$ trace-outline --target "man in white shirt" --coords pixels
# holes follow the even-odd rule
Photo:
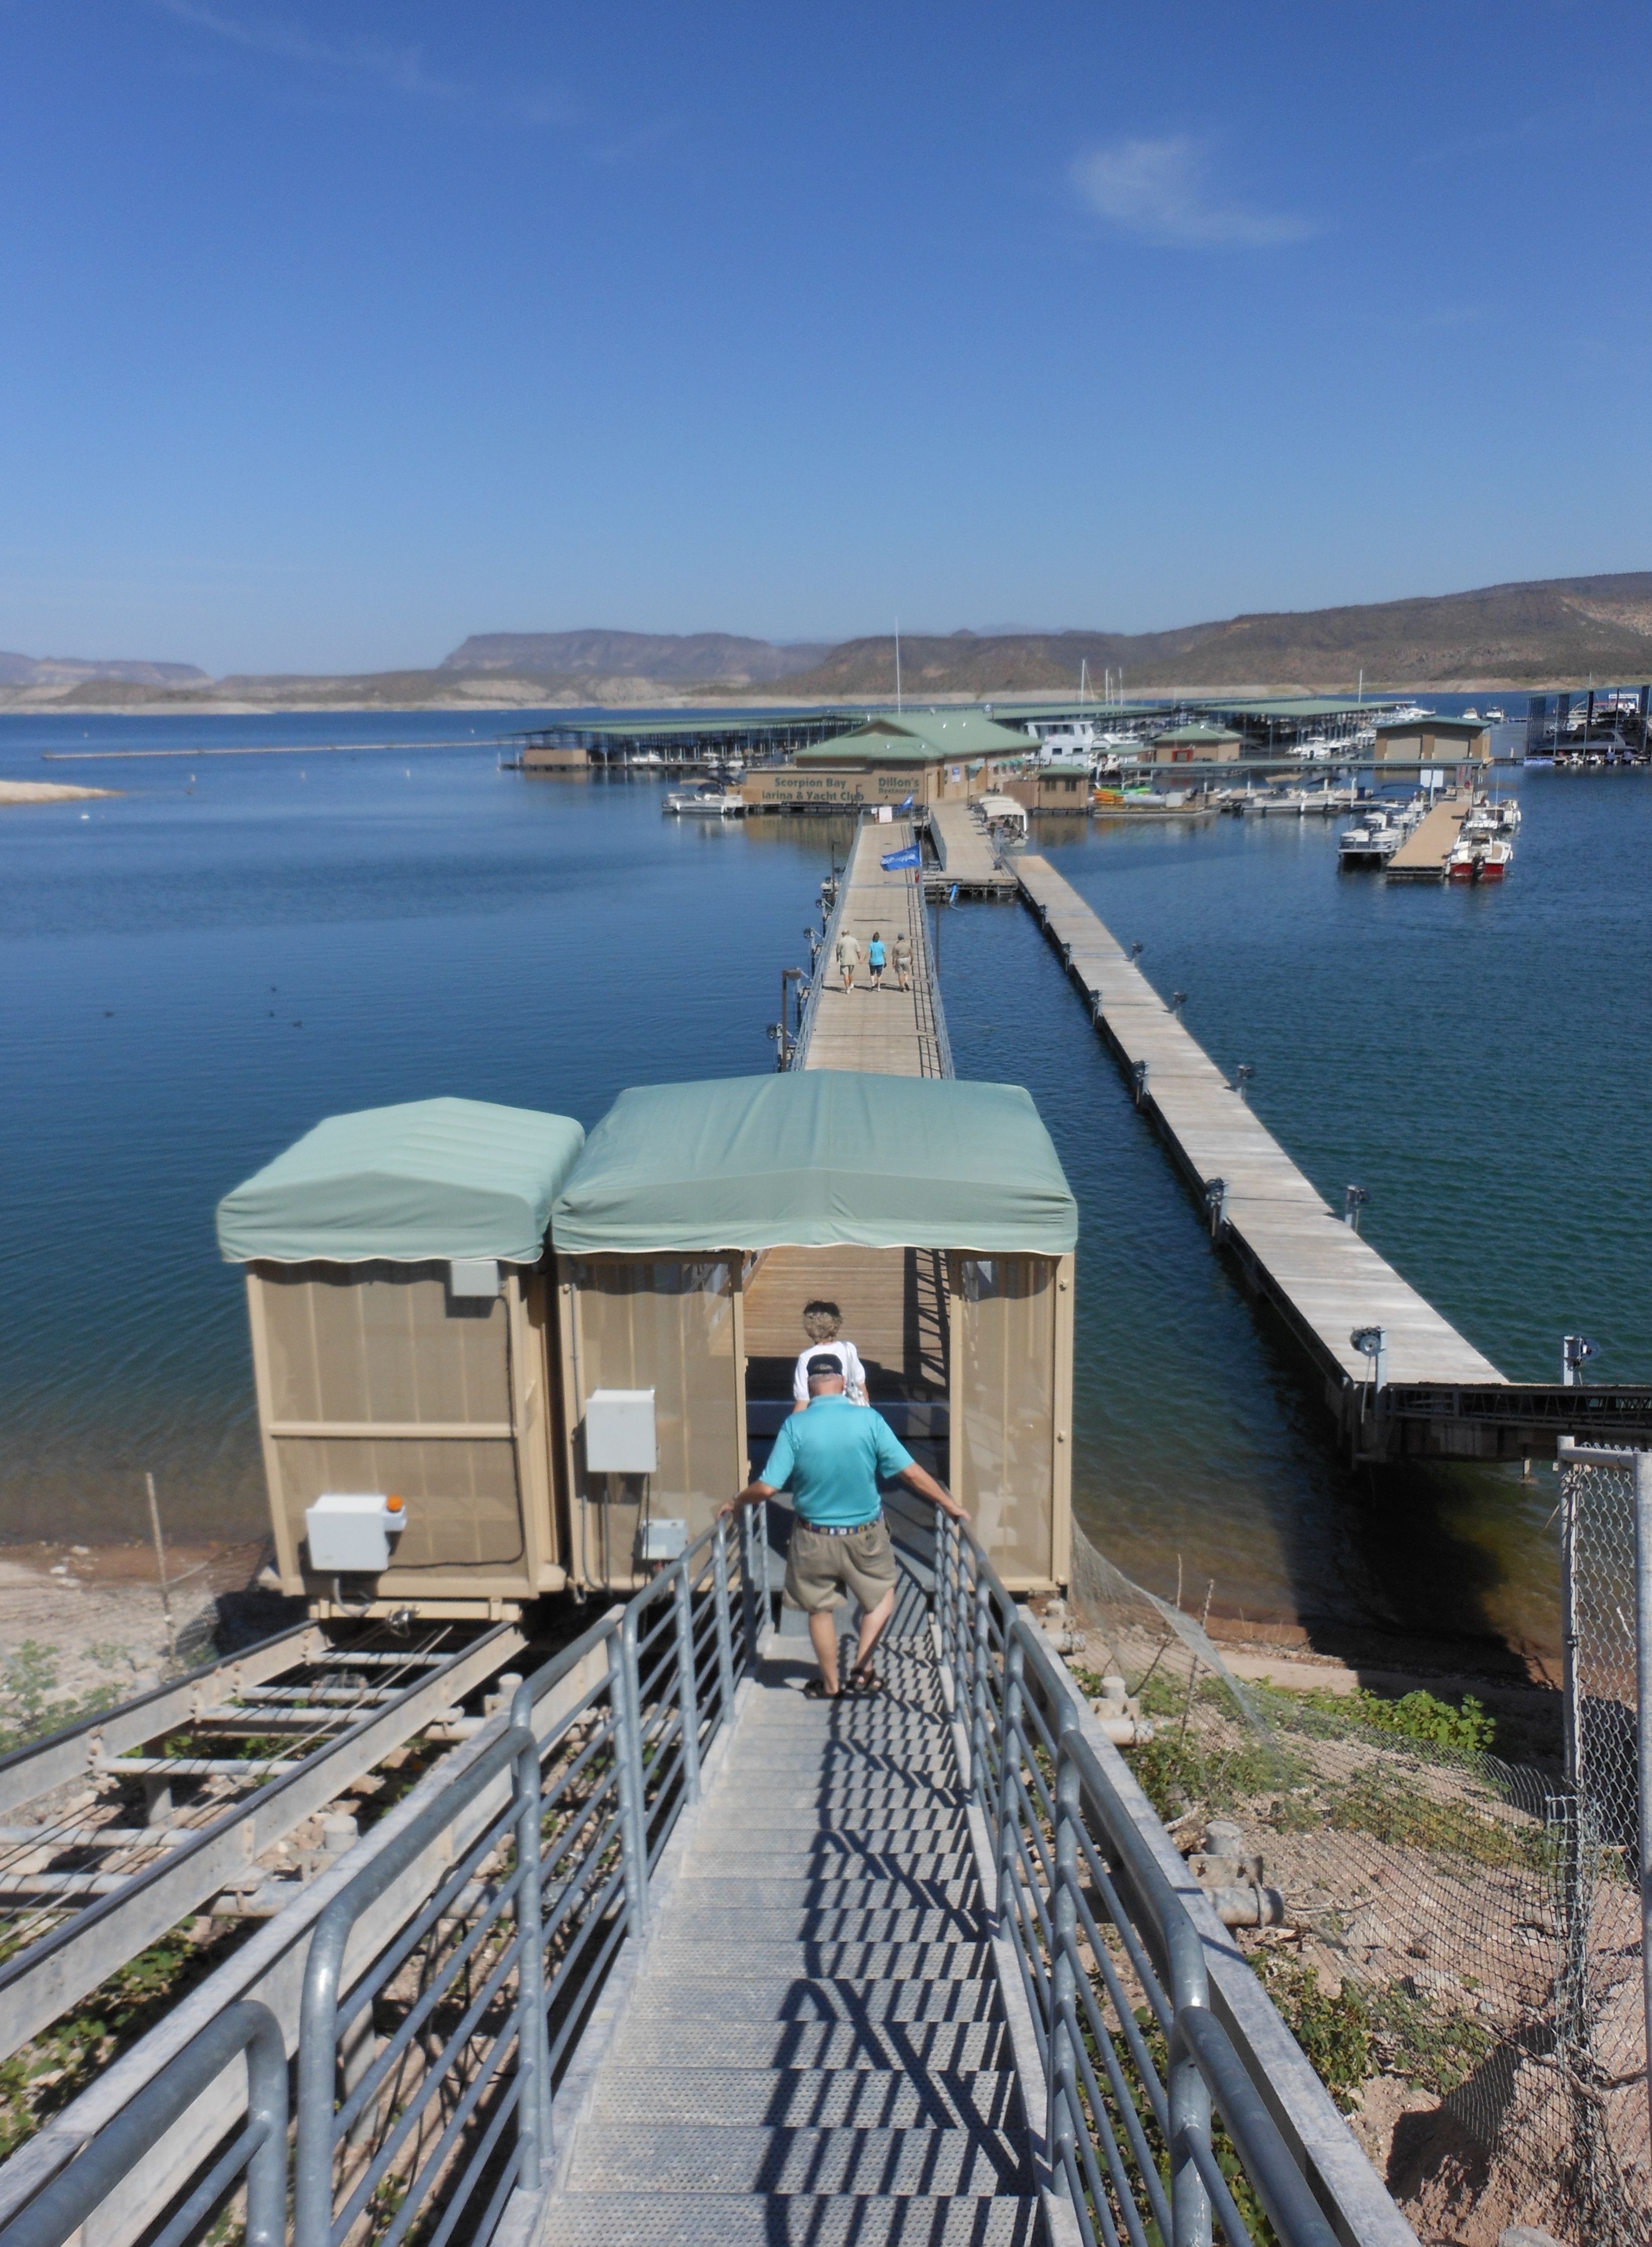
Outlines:
[[[802,1322],[809,1341],[796,1359],[794,1378],[794,1413],[807,1410],[810,1399],[809,1368],[810,1360],[825,1354],[833,1356],[841,1366],[846,1396],[852,1404],[864,1406],[868,1403],[864,1369],[854,1343],[838,1337],[842,1315],[837,1304],[819,1299],[806,1305]]]

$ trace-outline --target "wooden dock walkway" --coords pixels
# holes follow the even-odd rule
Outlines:
[[[1423,881],[1444,879],[1447,860],[1472,805],[1467,796],[1438,802],[1388,861],[1384,877],[1390,881]]]
[[[950,802],[930,806],[928,832],[937,857],[938,865],[926,871],[926,884],[941,891],[956,887],[965,894],[1014,896],[1016,887],[1015,877],[998,862],[986,831],[967,803]]]
[[[1145,1070],[1138,1103],[1153,1117],[1181,1169],[1201,1196],[1222,1179],[1226,1235],[1255,1286],[1273,1301],[1327,1378],[1328,1400],[1345,1417],[1371,1370],[1349,1338],[1355,1328],[1381,1326],[1385,1331],[1384,1379],[1389,1383],[1499,1383],[1505,1376],[1333,1211],[1162,1000],[1088,905],[1041,856],[1023,856],[1015,862],[1021,889],[1089,1003],[1096,1023],[1129,1073]]]
[[[829,1069],[925,1076],[951,1074],[939,999],[930,974],[922,885],[911,869],[883,870],[880,857],[911,844],[915,834],[910,821],[861,821],[843,881],[840,905],[819,961],[819,987],[810,1001],[811,1017],[801,1065],[806,1069]],[[852,991],[845,994],[831,953],[840,929],[858,939],[862,953]],[[889,958],[881,990],[871,990],[865,953],[875,932],[880,933]],[[893,964],[897,935],[907,936],[911,964],[908,992],[901,994]]]

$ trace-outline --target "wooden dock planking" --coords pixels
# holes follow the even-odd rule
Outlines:
[[[1127,1069],[1147,1063],[1144,1106],[1154,1115],[1178,1165],[1201,1192],[1216,1178],[1225,1181],[1225,1219],[1236,1252],[1322,1368],[1338,1385],[1368,1380],[1370,1368],[1348,1339],[1356,1328],[1380,1324],[1386,1331],[1384,1376],[1394,1383],[1502,1383],[1504,1376],[1328,1205],[1148,982],[1091,909],[1041,856],[1023,856],[1016,861],[1020,884],[1090,1003],[1094,1019]]]
[[[946,1073],[927,981],[918,970],[925,955],[923,888],[911,869],[883,870],[881,857],[913,842],[911,823],[862,821],[843,878],[844,891],[840,926],[860,940],[861,956],[852,992],[844,994],[834,960],[823,953],[820,962],[820,988],[803,1067],[887,1074],[939,1076]],[[882,990],[871,991],[865,953],[875,931],[881,932],[888,958]],[[908,992],[900,993],[893,964],[896,935],[905,931],[913,966]]]
[[[996,859],[989,839],[967,803],[946,801],[931,805],[929,833],[939,865],[929,871],[928,880],[938,887],[955,885],[969,894],[1013,894],[1016,886],[1014,876],[1005,871]]]
[[[1453,799],[1436,803],[1386,864],[1385,878],[1390,881],[1444,879],[1447,860],[1471,807],[1468,799]]]
[[[790,1246],[768,1250],[745,1284],[743,1311],[746,1349],[750,1365],[764,1360],[762,1389],[748,1376],[748,1394],[782,1395],[796,1355],[806,1344],[801,1313],[806,1301],[820,1296],[836,1301],[843,1313],[843,1332],[854,1342],[864,1360],[873,1395],[931,1394],[945,1400],[949,1389],[944,1257],[930,1250]]]

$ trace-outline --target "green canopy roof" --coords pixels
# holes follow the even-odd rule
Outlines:
[[[550,1209],[584,1142],[581,1126],[563,1117],[457,1098],[437,1098],[329,1117],[222,1199],[217,1210],[218,1240],[226,1261],[418,1261],[476,1258],[532,1265],[543,1252]]]
[[[1055,1256],[1073,1249],[1077,1210],[1052,1143],[1027,1091],[1014,1085],[822,1070],[627,1089],[594,1130],[552,1212],[552,1240],[561,1252],[664,1255],[788,1246],[916,1246]]]
[[[1032,736],[1001,724],[974,709],[948,707],[938,711],[880,715],[857,729],[797,752],[794,762],[800,765],[827,765],[849,760],[868,760],[874,762],[925,763],[988,754],[1025,756],[1037,747]]]

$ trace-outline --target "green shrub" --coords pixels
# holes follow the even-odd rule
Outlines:
[[[1496,1722],[1472,1695],[1464,1697],[1460,1708],[1420,1688],[1392,1699],[1360,1687],[1348,1695],[1322,1687],[1299,1692],[1270,1682],[1267,1690],[1287,1696],[1293,1705],[1328,1721],[1327,1729],[1338,1732],[1352,1725],[1389,1732],[1463,1753],[1479,1755],[1490,1752],[1496,1735]]]
[[[1424,1995],[1412,1996],[1398,1984],[1391,1984],[1369,1994],[1367,2007],[1376,2046],[1384,2066],[1412,2085],[1442,2097],[1458,2088],[1483,2063],[1495,2042],[1492,2034],[1478,2019],[1461,2011],[1438,2007]]]
[[[1374,2073],[1373,2036],[1366,2004],[1358,1991],[1347,1984],[1335,1996],[1321,1986],[1317,1968],[1272,1950],[1252,1957],[1250,1964],[1328,2092],[1344,2113],[1352,2107],[1354,2092]]]

